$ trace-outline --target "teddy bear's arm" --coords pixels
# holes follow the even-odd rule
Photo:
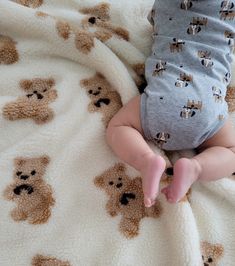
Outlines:
[[[55,101],[55,100],[58,96],[57,91],[53,89],[54,90],[50,90],[48,96],[49,102],[51,102]]]
[[[101,30],[97,30],[94,34],[94,36],[102,42],[104,42],[111,38],[112,36],[112,35],[109,31]]]
[[[88,106],[89,113],[90,112],[97,112],[102,109],[97,107],[96,108],[95,103],[97,100],[96,101],[92,101]]]
[[[16,196],[14,193],[15,186],[16,185],[12,184],[7,187],[6,188],[3,193],[3,197],[8,200],[13,200]]]
[[[47,199],[48,205],[54,205],[55,201],[53,197],[53,193],[52,189],[50,185],[44,185],[43,187],[42,185],[40,190],[44,197],[45,198]]]
[[[5,119],[11,120],[13,121],[20,118],[21,116],[21,102],[19,101],[15,101],[17,102],[11,102],[6,104],[3,108],[3,115]]]
[[[113,217],[118,215],[119,209],[117,202],[117,201],[116,197],[111,197],[108,201],[106,205],[106,209],[111,216]]]

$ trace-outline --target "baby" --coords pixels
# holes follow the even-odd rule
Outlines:
[[[154,26],[152,54],[146,61],[146,77],[148,84],[143,94],[134,98],[117,113],[111,120],[107,129],[107,141],[116,154],[123,160],[142,173],[143,181],[143,189],[145,206],[149,207],[153,205],[158,193],[160,179],[165,169],[166,164],[164,159],[152,151],[144,139],[150,140],[165,150],[178,150],[195,148],[198,154],[190,159],[181,157],[174,165],[174,178],[170,185],[162,189],[169,203],[176,203],[184,197],[190,187],[196,180],[209,181],[216,180],[235,172],[235,134],[231,123],[228,119],[227,105],[225,101],[226,89],[230,81],[232,60],[234,47],[235,25],[235,10],[233,1],[225,0],[182,0],[155,1],[149,20]]]

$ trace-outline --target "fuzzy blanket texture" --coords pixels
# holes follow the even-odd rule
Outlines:
[[[102,266],[106,265],[135,266],[196,266],[235,265],[235,178],[231,176],[212,183],[195,183],[182,201],[176,205],[168,204],[163,195],[159,195],[156,205],[148,209],[144,207],[139,173],[119,160],[107,145],[105,139],[105,129],[112,116],[130,99],[145,89],[144,63],[151,50],[152,38],[152,27],[146,19],[154,0],[111,0],[104,2],[93,0],[0,0],[0,217],[0,266]],[[235,89],[233,80],[226,97],[233,122],[235,123]],[[162,178],[161,187],[165,186],[173,179],[169,168]],[[231,44],[235,34],[226,37]],[[173,153],[172,160],[182,155]],[[150,144],[156,152],[161,152],[157,148]],[[170,160],[165,157],[170,168]]]

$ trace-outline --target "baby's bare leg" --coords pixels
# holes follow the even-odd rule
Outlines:
[[[108,143],[116,154],[124,161],[139,171],[140,171],[143,179],[143,190],[145,198],[145,204],[148,208],[153,204],[158,192],[160,179],[165,169],[166,162],[160,155],[156,155],[150,148],[146,142],[143,137],[143,132],[141,127],[140,116],[140,96],[136,96],[115,115],[111,120],[108,126],[106,134]]]
[[[229,176],[235,171],[235,133],[232,125],[230,121],[227,121],[223,127],[211,138],[203,143],[198,149],[200,153],[191,159],[182,158],[177,161],[174,166],[174,178],[172,184],[162,190],[162,191],[166,196],[169,202],[177,202],[185,195],[192,184],[198,179],[204,181],[211,181],[219,179],[224,177]]]

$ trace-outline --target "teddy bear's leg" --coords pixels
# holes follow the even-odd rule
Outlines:
[[[28,214],[28,222],[31,224],[42,224],[47,222],[51,214],[51,212],[49,208],[51,207],[47,206],[44,206],[42,207],[44,208],[40,209],[35,208],[32,212]]]
[[[46,123],[52,120],[54,115],[53,111],[49,108],[41,108],[33,118],[34,120],[37,124],[41,124]]]
[[[138,235],[139,229],[139,224],[140,220],[136,219],[132,219],[123,217],[122,218],[120,222],[120,231],[128,238],[132,238]]]
[[[22,221],[27,219],[27,215],[20,209],[16,208],[12,210],[11,213],[12,218],[16,221]]]
[[[7,64],[5,65],[13,64],[17,62],[19,58],[19,56],[13,44],[9,44],[9,46],[4,49],[0,49],[0,64]]]
[[[162,208],[160,202],[157,200],[155,204],[151,207],[149,208],[145,208],[145,212],[147,217],[151,217],[156,218],[160,216],[162,212]]]

